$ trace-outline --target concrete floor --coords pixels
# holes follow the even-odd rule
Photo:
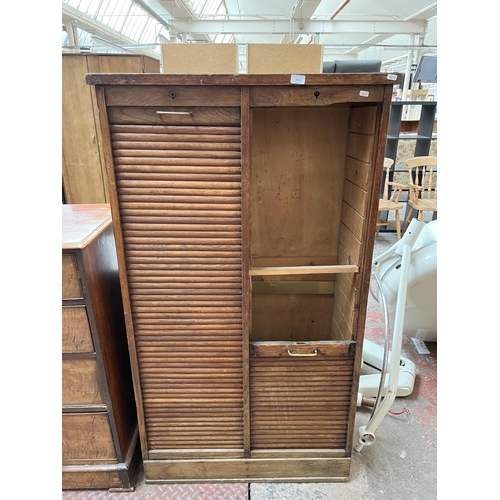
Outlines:
[[[138,477],[136,489],[133,493],[111,493],[107,491],[63,491],[62,496],[63,500],[113,499],[118,500],[206,500],[218,499],[237,500],[360,500],[382,499],[401,500],[432,500],[437,498],[437,343],[425,343],[431,354],[419,354],[411,339],[404,337],[401,354],[416,364],[417,375],[413,392],[410,396],[396,399],[391,409],[396,412],[406,409],[405,413],[398,415],[387,414],[377,430],[375,444],[364,447],[361,452],[353,451],[350,482],[344,483],[275,483],[231,484],[161,485],[146,485],[141,471]],[[368,305],[365,338],[382,346],[384,326],[383,317],[376,302],[371,298]],[[376,237],[374,255],[379,255],[396,242],[396,234],[380,232]],[[360,407],[357,412],[356,427],[367,424],[371,415],[371,408]]]

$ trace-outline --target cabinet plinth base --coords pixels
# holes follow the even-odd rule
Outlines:
[[[141,459],[141,452],[138,437],[137,429],[130,444],[125,462],[110,464],[70,464],[62,465],[62,490],[97,489],[109,489],[110,492],[131,492],[135,490],[138,472]]]
[[[145,482],[151,484],[160,483],[186,483],[209,482],[345,482],[349,480],[351,457],[342,458],[316,458],[252,459],[225,460],[221,459],[211,460],[144,460]]]
[[[102,470],[102,467],[89,465],[85,466],[77,466],[81,469],[77,471],[75,466],[62,467],[62,490],[93,489],[108,489],[111,491],[134,491],[128,488],[135,488],[132,484],[134,478],[129,478],[128,473],[125,482],[122,479],[124,464],[118,464],[114,466],[114,470]]]

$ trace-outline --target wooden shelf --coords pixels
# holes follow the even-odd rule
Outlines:
[[[259,267],[250,269],[249,274],[251,276],[266,276],[289,275],[293,275],[300,274],[304,275],[313,274],[330,274],[353,273],[359,272],[359,267],[355,265],[331,265],[327,266],[299,266],[277,267]]]

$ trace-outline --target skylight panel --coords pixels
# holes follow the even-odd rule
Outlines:
[[[184,2],[191,11],[196,18],[215,18],[221,16],[221,15],[226,16],[227,12],[224,2],[221,0],[187,0]]]

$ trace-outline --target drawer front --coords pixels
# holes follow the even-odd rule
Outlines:
[[[173,125],[216,125],[231,126],[240,124],[240,107],[215,107],[211,106],[183,107],[152,106],[146,107],[130,106],[113,106],[108,108],[108,115],[110,124],[128,124]]]
[[[76,414],[71,413],[62,415],[62,455],[63,461],[81,460],[96,461],[109,461],[113,462],[116,461],[116,454],[111,432],[108,416],[106,413],[82,413]]]
[[[252,450],[281,449],[336,449],[345,450],[347,445],[347,435],[350,412],[354,367],[353,342],[321,342],[299,343],[276,342],[252,344],[250,363],[251,443]]]
[[[63,254],[62,259],[62,299],[74,299],[83,298],[83,290],[78,272],[78,268],[75,254]]]
[[[94,359],[71,359],[62,361],[62,405],[76,405],[99,404],[103,404],[103,398],[98,384],[99,376],[97,361]]]
[[[374,88],[371,85],[368,91],[366,87],[358,85],[350,85],[348,86],[330,86],[324,87],[320,86],[274,87],[250,87],[250,106],[255,107],[308,106],[328,106],[336,104],[349,103],[353,103],[383,102],[384,90],[382,86]]]
[[[241,102],[241,92],[239,87],[235,86],[204,87],[200,86],[190,86],[186,85],[176,86],[161,85],[163,86],[133,87],[135,86],[109,86],[105,88],[106,102],[108,106],[165,106],[173,108],[181,106],[240,106]]]
[[[90,327],[86,309],[83,305],[79,307],[62,307],[62,353],[92,353],[94,350]]]

